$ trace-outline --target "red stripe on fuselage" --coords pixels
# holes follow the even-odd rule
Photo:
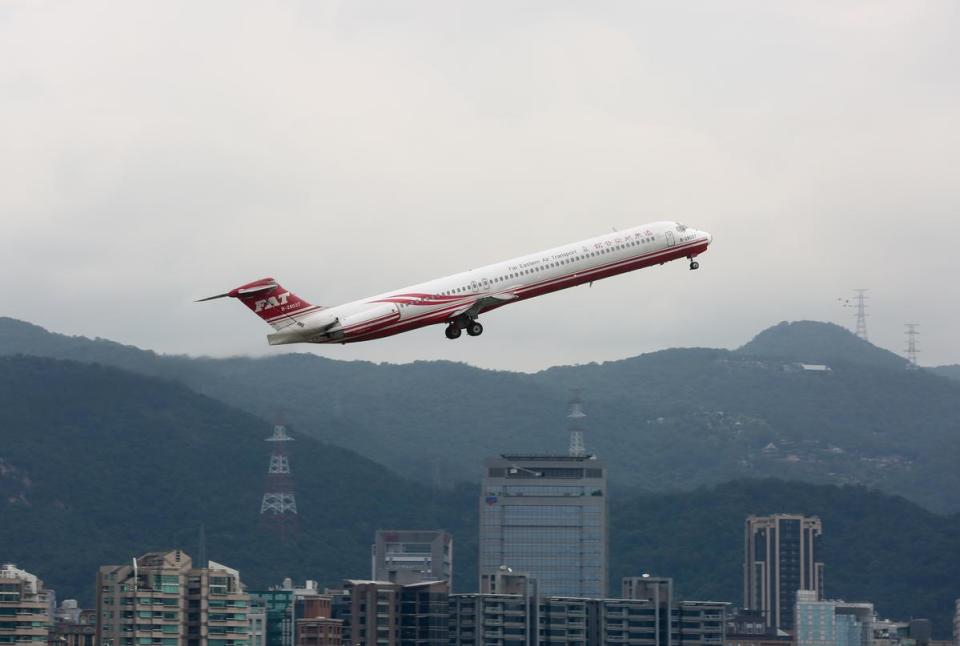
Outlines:
[[[623,259],[575,273],[552,278],[530,285],[519,286],[516,290],[503,290],[498,293],[511,293],[517,295],[517,299],[488,307],[484,311],[490,311],[504,305],[585,283],[594,281],[681,258],[700,254],[707,250],[708,244],[706,240],[700,239],[690,243],[653,251],[644,255]],[[441,309],[423,313],[406,320],[393,322],[377,330],[362,332],[353,336],[345,335],[338,339],[331,339],[328,343],[346,343],[377,339],[434,324],[447,322],[449,314],[463,305],[487,294],[480,292],[464,296],[447,296],[459,301]]]

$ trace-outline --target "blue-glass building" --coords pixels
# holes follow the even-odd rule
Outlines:
[[[501,565],[531,575],[538,583],[540,594],[545,596],[601,598],[607,595],[607,477],[605,464],[591,456],[549,456],[503,455],[486,460],[480,501],[479,572],[481,576],[495,572]]]

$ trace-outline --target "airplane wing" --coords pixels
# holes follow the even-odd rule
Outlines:
[[[452,320],[460,316],[465,315],[471,318],[475,318],[482,312],[487,309],[507,303],[519,297],[514,293],[505,292],[495,294],[483,295],[471,302],[466,304],[450,313],[448,318]]]

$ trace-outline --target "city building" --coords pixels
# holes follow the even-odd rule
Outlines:
[[[535,632],[529,617],[537,611],[530,604],[536,604],[536,600],[519,594],[484,594],[473,593],[449,595],[449,646],[530,646],[535,643]]]
[[[342,615],[333,617],[342,620],[342,642],[354,646],[448,646],[449,636],[449,609],[448,605],[449,585],[444,580],[403,585],[387,581],[347,580],[344,584],[344,590],[349,599],[349,604],[337,611]]]
[[[47,644],[51,618],[49,606],[49,598],[44,589],[43,582],[36,576],[11,564],[3,564],[0,568],[0,644],[15,644],[19,646]]]
[[[526,573],[536,579],[540,594],[546,596],[584,598],[601,598],[606,596],[607,566],[607,485],[605,464],[589,455],[568,456],[503,455],[486,461],[480,500],[479,577],[496,572],[501,565]]]
[[[295,633],[297,646],[341,646],[342,638],[342,620],[332,618],[332,605],[330,596],[319,596],[304,597],[298,605]]]
[[[953,634],[954,638],[955,646],[960,646],[960,599],[957,599],[955,603],[955,612],[953,624]]]
[[[96,631],[96,611],[91,609],[81,609],[75,599],[68,599],[63,601],[54,613],[54,620],[49,632],[48,643],[52,646],[94,646]]]
[[[797,590],[810,590],[815,592],[818,600],[823,598],[823,563],[819,561],[819,545],[822,532],[822,524],[819,518],[788,514],[777,514],[769,516],[749,516],[746,521],[745,534],[744,587],[744,608],[762,611],[767,626],[790,631],[793,627]]]
[[[265,646],[294,646],[294,592],[291,586],[290,590],[281,588],[255,591],[250,591],[251,602],[256,604],[264,609],[266,618],[265,641]]]
[[[249,626],[249,646],[267,646],[267,610],[265,601],[251,597],[250,604],[247,617]]]
[[[297,646],[342,646],[342,620],[322,617],[308,619],[296,619]]]
[[[377,530],[372,548],[372,580],[396,582],[403,585],[428,581],[446,581],[452,584],[453,570],[453,544],[451,535],[444,530]]]
[[[726,616],[729,610],[729,604],[724,602],[700,601],[679,601],[671,614],[671,643],[680,646],[705,645],[721,645],[725,643]]]
[[[97,582],[97,632],[99,644],[115,646],[140,646],[146,644],[158,646],[249,646],[249,624],[247,616],[250,600],[244,590],[237,571],[228,567],[211,561],[206,568],[194,568],[191,558],[179,549],[165,552],[151,552],[134,559],[131,564],[100,566]]]
[[[535,597],[536,585],[530,581],[523,583],[523,575],[507,573],[497,582],[502,593],[450,594],[450,646],[597,646],[620,643],[647,646],[722,645],[725,639],[727,603],[687,601],[675,602],[664,593],[672,590],[672,580],[660,578],[640,584],[641,576],[624,579],[624,588],[640,594],[646,589],[656,598],[604,599],[565,597]]]
[[[757,610],[747,610],[741,609],[728,615],[726,634],[724,642],[726,646],[783,646],[792,645],[793,639],[791,635],[783,631],[767,626],[762,613]]]
[[[848,603],[841,601],[819,599],[817,591],[809,590],[799,590],[797,594],[794,623],[794,642],[796,646],[873,646],[875,615],[872,603]]]

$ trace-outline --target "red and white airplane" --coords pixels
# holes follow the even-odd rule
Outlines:
[[[376,339],[434,324],[446,324],[446,337],[451,339],[459,338],[463,329],[471,336],[481,335],[483,327],[478,320],[479,315],[496,308],[547,293],[681,258],[689,258],[691,270],[700,267],[695,257],[706,251],[712,240],[711,234],[674,222],[658,222],[608,234],[332,307],[313,305],[280,286],[272,277],[259,280],[199,301],[228,297],[237,298],[277,331],[267,336],[270,345],[297,343],[346,343]]]

